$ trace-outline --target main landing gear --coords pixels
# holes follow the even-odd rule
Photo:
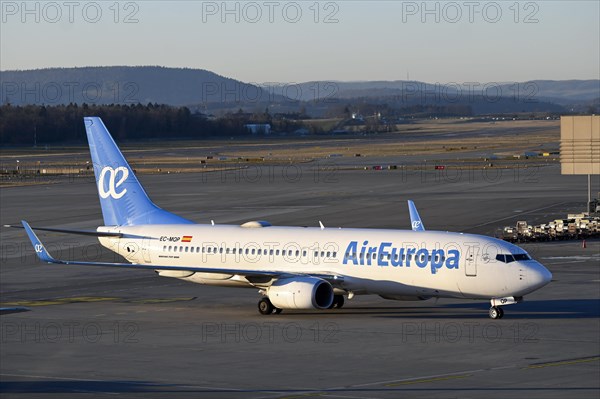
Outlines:
[[[332,303],[329,307],[329,309],[339,309],[343,307],[344,303],[344,296],[342,295],[334,295],[334,298]]]
[[[261,315],[279,314],[282,312],[282,309],[275,307],[269,299],[269,298],[265,296],[258,301],[258,310]],[[344,303],[344,295],[334,295],[333,301],[329,308],[330,309],[339,309],[343,307]]]
[[[283,310],[275,307],[271,302],[268,297],[265,297],[258,301],[258,308],[259,312],[263,315],[276,314],[280,314]]]

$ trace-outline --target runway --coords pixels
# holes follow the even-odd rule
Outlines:
[[[444,398],[597,398],[600,392],[600,241],[588,242],[585,249],[576,241],[529,244],[522,246],[553,272],[553,282],[527,297],[523,303],[506,307],[503,320],[489,320],[486,301],[447,300],[414,302],[394,302],[375,297],[358,297],[346,302],[344,309],[327,311],[285,311],[281,315],[261,316],[255,309],[259,296],[254,290],[210,287],[160,277],[151,272],[40,264],[22,230],[3,228],[0,276],[1,306],[26,307],[29,311],[2,315],[0,380],[2,397],[94,397],[161,398],[167,396],[198,398],[396,398],[401,397]],[[586,194],[586,176],[561,176],[559,165],[492,172],[341,170],[331,163],[324,169],[311,163],[220,172],[139,176],[148,193],[157,205],[200,223],[239,224],[251,220],[267,220],[275,225],[318,226],[319,220],[327,227],[410,228],[406,199],[414,200],[428,230],[449,230],[493,235],[497,228],[524,219],[533,225],[583,210]],[[0,193],[2,225],[26,220],[36,226],[94,229],[102,223],[94,181],[78,179],[46,185],[4,188]],[[59,258],[120,261],[89,238],[40,232],[51,253]]]

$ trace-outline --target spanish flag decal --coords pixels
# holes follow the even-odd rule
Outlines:
[[[193,236],[183,236],[182,238],[182,242],[184,243],[188,243],[192,241]]]

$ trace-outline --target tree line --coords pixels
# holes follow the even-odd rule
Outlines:
[[[177,107],[156,104],[116,105],[81,105],[73,104],[52,106],[36,105],[13,106],[9,104],[0,106],[0,145],[5,146],[40,145],[63,143],[86,143],[83,120],[85,116],[100,116],[116,140],[139,139],[168,139],[242,136],[250,134],[244,126],[248,123],[254,123],[251,118],[228,117],[213,119],[199,113],[193,113],[186,107]]]

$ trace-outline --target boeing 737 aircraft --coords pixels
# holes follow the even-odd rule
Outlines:
[[[549,283],[552,275],[545,267],[533,259],[521,248],[494,238],[478,235],[426,230],[413,203],[409,201],[412,230],[348,229],[329,229],[325,227],[277,227],[263,221],[251,221],[240,225],[197,224],[160,208],[151,201],[99,117],[86,117],[84,121],[92,158],[104,223],[93,232],[43,227],[30,227],[26,221],[22,223],[39,258],[44,262],[68,265],[97,266],[154,270],[160,275],[208,285],[257,288],[262,297],[257,305],[261,314],[279,313],[283,309],[317,309],[342,308],[346,296],[349,300],[356,295],[375,294],[389,300],[422,300],[432,298],[486,299],[491,301],[489,316],[495,320],[503,316],[502,306],[520,302],[524,296]],[[121,255],[131,263],[115,263],[57,260],[50,255],[33,230],[55,231],[96,236],[104,247]]]

